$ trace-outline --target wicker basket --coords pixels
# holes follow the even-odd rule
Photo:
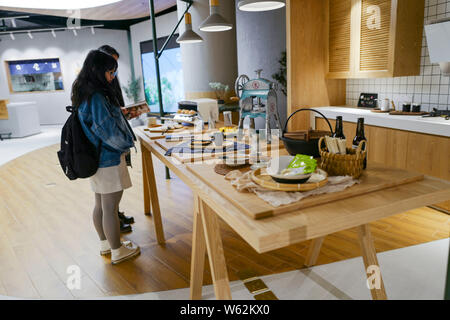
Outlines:
[[[327,172],[331,176],[351,176],[356,179],[360,177],[363,172],[364,160],[366,158],[367,150],[366,146],[367,142],[365,140],[361,141],[357,149],[356,150],[347,148],[347,155],[335,154],[329,153],[324,142],[324,138],[319,139],[319,149],[321,157],[320,168]],[[363,147],[365,147],[363,152]]]

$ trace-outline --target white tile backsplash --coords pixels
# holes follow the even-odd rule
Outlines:
[[[434,107],[441,109],[447,109],[450,104],[450,78],[442,76],[439,65],[435,64],[431,64],[426,40],[424,31],[423,38],[423,44],[421,62],[421,70],[420,76],[372,79],[349,79],[347,82],[347,105],[357,105],[360,94],[364,92],[369,93],[378,93],[380,99],[386,98],[393,99],[397,104],[407,100],[421,104],[424,111],[429,111]],[[450,17],[450,0],[425,0],[425,23],[439,18]]]

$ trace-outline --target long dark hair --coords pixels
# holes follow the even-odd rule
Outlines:
[[[116,49],[108,45],[104,45],[100,47],[97,49],[108,54],[112,56],[113,55],[117,55],[118,59],[120,56],[120,55]]]
[[[117,70],[118,65],[115,59],[110,55],[99,50],[90,51],[85,60],[82,68],[72,86],[71,101],[72,99],[72,106],[77,107],[86,100],[90,101],[93,94],[98,92],[104,95],[112,104],[119,105],[113,88],[110,83],[108,83],[105,77],[105,71]]]

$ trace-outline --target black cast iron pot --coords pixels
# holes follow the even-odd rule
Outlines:
[[[294,156],[298,154],[309,155],[315,158],[319,158],[320,156],[318,143],[320,139],[311,139],[308,141],[298,140],[285,137],[285,133],[287,132],[287,127],[290,120],[293,116],[299,112],[304,111],[312,111],[317,113],[321,115],[325,119],[328,124],[330,129],[331,135],[333,135],[333,130],[331,125],[328,119],[320,112],[316,110],[312,109],[299,109],[290,115],[286,122],[282,135],[281,139],[283,142],[286,149],[290,155]]]

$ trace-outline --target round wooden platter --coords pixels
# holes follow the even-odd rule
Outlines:
[[[229,140],[225,140],[221,146],[217,146],[214,142],[214,141],[210,144],[205,146],[205,148],[210,149],[217,149],[226,148],[230,147],[234,145],[234,141]]]
[[[268,189],[280,191],[295,192],[304,192],[314,190],[324,186],[328,183],[328,178],[316,183],[292,184],[286,184],[278,183],[273,180],[271,176],[264,172],[263,173],[261,168],[252,172],[251,177],[252,181],[259,185]]]
[[[245,164],[238,166],[231,167],[226,165],[227,164],[217,164],[216,166],[215,164],[214,170],[217,174],[225,176],[226,175],[230,172],[233,171],[237,170],[242,171],[248,171],[245,169],[248,169],[250,165],[249,164]]]
[[[151,127],[147,128],[146,128],[143,130],[152,133],[172,133],[182,131],[186,128],[182,127],[170,129],[166,129],[168,128],[161,126],[163,125],[152,125]]]

